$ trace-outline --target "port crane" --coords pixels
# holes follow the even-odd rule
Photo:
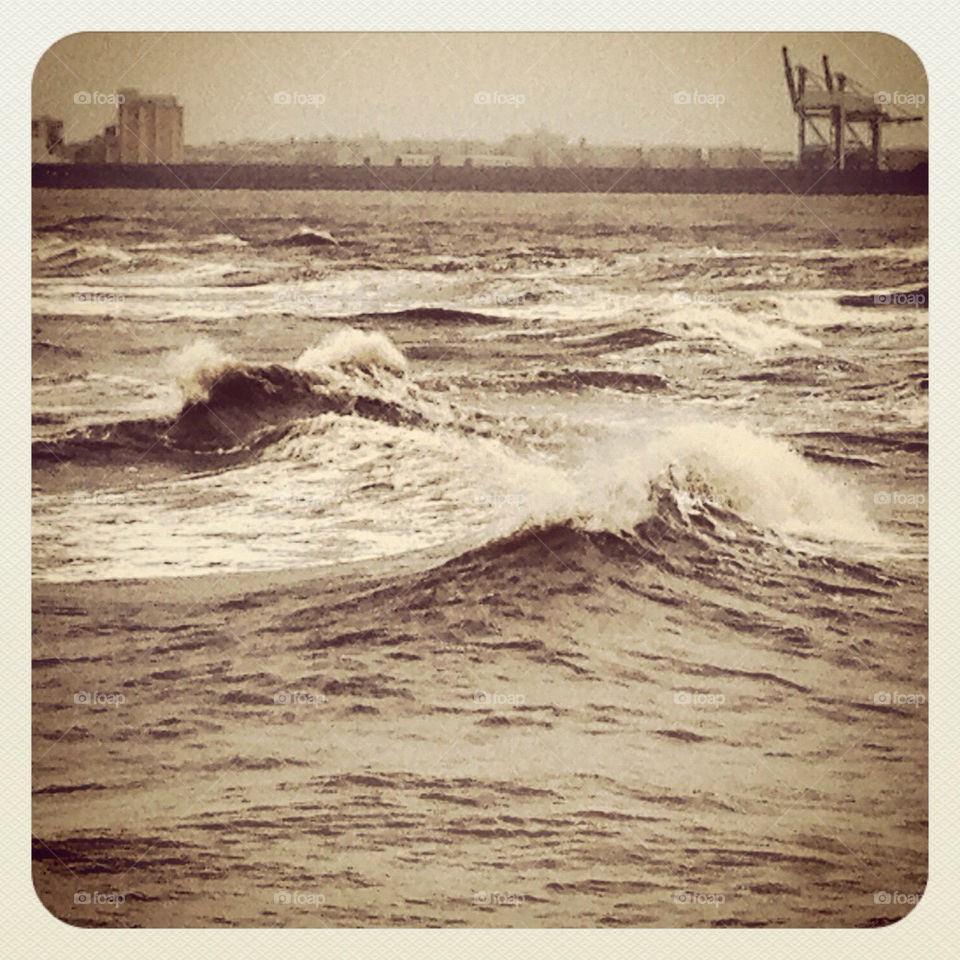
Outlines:
[[[881,133],[884,123],[897,125],[922,121],[922,115],[909,114],[890,102],[890,94],[872,94],[845,73],[832,73],[827,55],[822,56],[823,78],[803,65],[792,66],[787,47],[783,46],[782,51],[787,87],[793,108],[798,118],[798,162],[803,165],[809,128],[832,155],[832,167],[843,171],[846,167],[848,137],[867,154],[871,169],[879,169],[881,149]],[[829,140],[819,128],[817,120],[828,120],[830,128]],[[864,141],[869,136],[869,147]]]

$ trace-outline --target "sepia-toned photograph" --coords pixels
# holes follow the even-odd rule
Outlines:
[[[923,65],[906,42],[881,33],[172,33],[73,33],[46,50],[32,85],[32,875],[37,896],[52,916],[77,927],[218,928],[866,928],[894,924],[919,903],[927,881],[928,643],[928,86]]]

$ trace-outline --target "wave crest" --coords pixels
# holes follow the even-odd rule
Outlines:
[[[292,367],[281,364],[250,364],[236,359],[208,340],[199,340],[176,355],[170,365],[184,403],[175,417],[95,425],[51,444],[42,443],[33,447],[36,460],[98,460],[124,449],[161,458],[170,455],[247,454],[281,438],[297,420],[328,414],[353,415],[395,424],[419,425],[435,419],[449,419],[448,412],[437,403],[426,399],[406,377],[406,359],[384,334],[345,329],[333,333],[315,347],[305,351]]]
[[[745,427],[708,423],[677,426],[664,435],[634,442],[636,447],[624,456],[621,452],[628,438],[611,437],[608,449],[592,450],[582,466],[569,472],[549,467],[550,475],[538,474],[536,486],[520,490],[530,509],[526,523],[536,526],[570,523],[585,531],[629,535],[654,516],[685,529],[699,529],[705,517],[716,534],[728,537],[743,536],[748,527],[816,540],[876,541],[878,532],[864,510],[856,491],[811,464],[782,440],[754,433]]]
[[[406,375],[407,368],[406,358],[387,336],[379,332],[366,332],[349,327],[330,334],[317,346],[304,351],[294,365],[296,369],[320,372],[334,368],[359,368],[369,371],[380,369],[398,376]]]

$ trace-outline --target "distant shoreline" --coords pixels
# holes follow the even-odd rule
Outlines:
[[[688,168],[684,169],[580,167],[531,167],[359,166],[187,164],[175,165],[35,164],[32,169],[33,188],[86,189],[176,189],[327,190],[464,191],[494,192],[754,194],[926,195],[929,190],[926,165],[907,171],[821,171],[805,169]]]

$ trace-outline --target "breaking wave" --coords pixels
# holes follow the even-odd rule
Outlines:
[[[363,417],[393,424],[421,424],[448,416],[444,407],[424,396],[406,377],[406,360],[385,335],[346,328],[332,333],[318,345],[304,352],[292,366],[281,364],[248,364],[223,352],[209,340],[199,340],[176,356],[170,366],[182,397],[182,408],[173,416],[93,425],[50,443],[34,443],[34,461],[97,460],[126,453],[157,458],[174,457],[243,456],[281,438],[297,420],[331,413]]]
[[[610,438],[609,448],[592,450],[581,468],[538,478],[538,488],[519,490],[531,508],[526,523],[534,527],[566,522],[586,531],[631,534],[642,523],[667,510],[672,520],[690,528],[709,526],[716,532],[733,523],[740,537],[744,525],[785,535],[823,541],[845,540],[874,541],[878,533],[863,508],[856,490],[812,465],[783,440],[756,434],[744,427],[695,422],[639,443],[626,456],[622,453],[624,437]]]
[[[787,347],[819,349],[823,346],[820,340],[800,332],[776,317],[752,316],[724,306],[710,304],[686,309],[670,318],[680,337],[687,342],[691,339],[715,342],[755,357],[766,355]]]

